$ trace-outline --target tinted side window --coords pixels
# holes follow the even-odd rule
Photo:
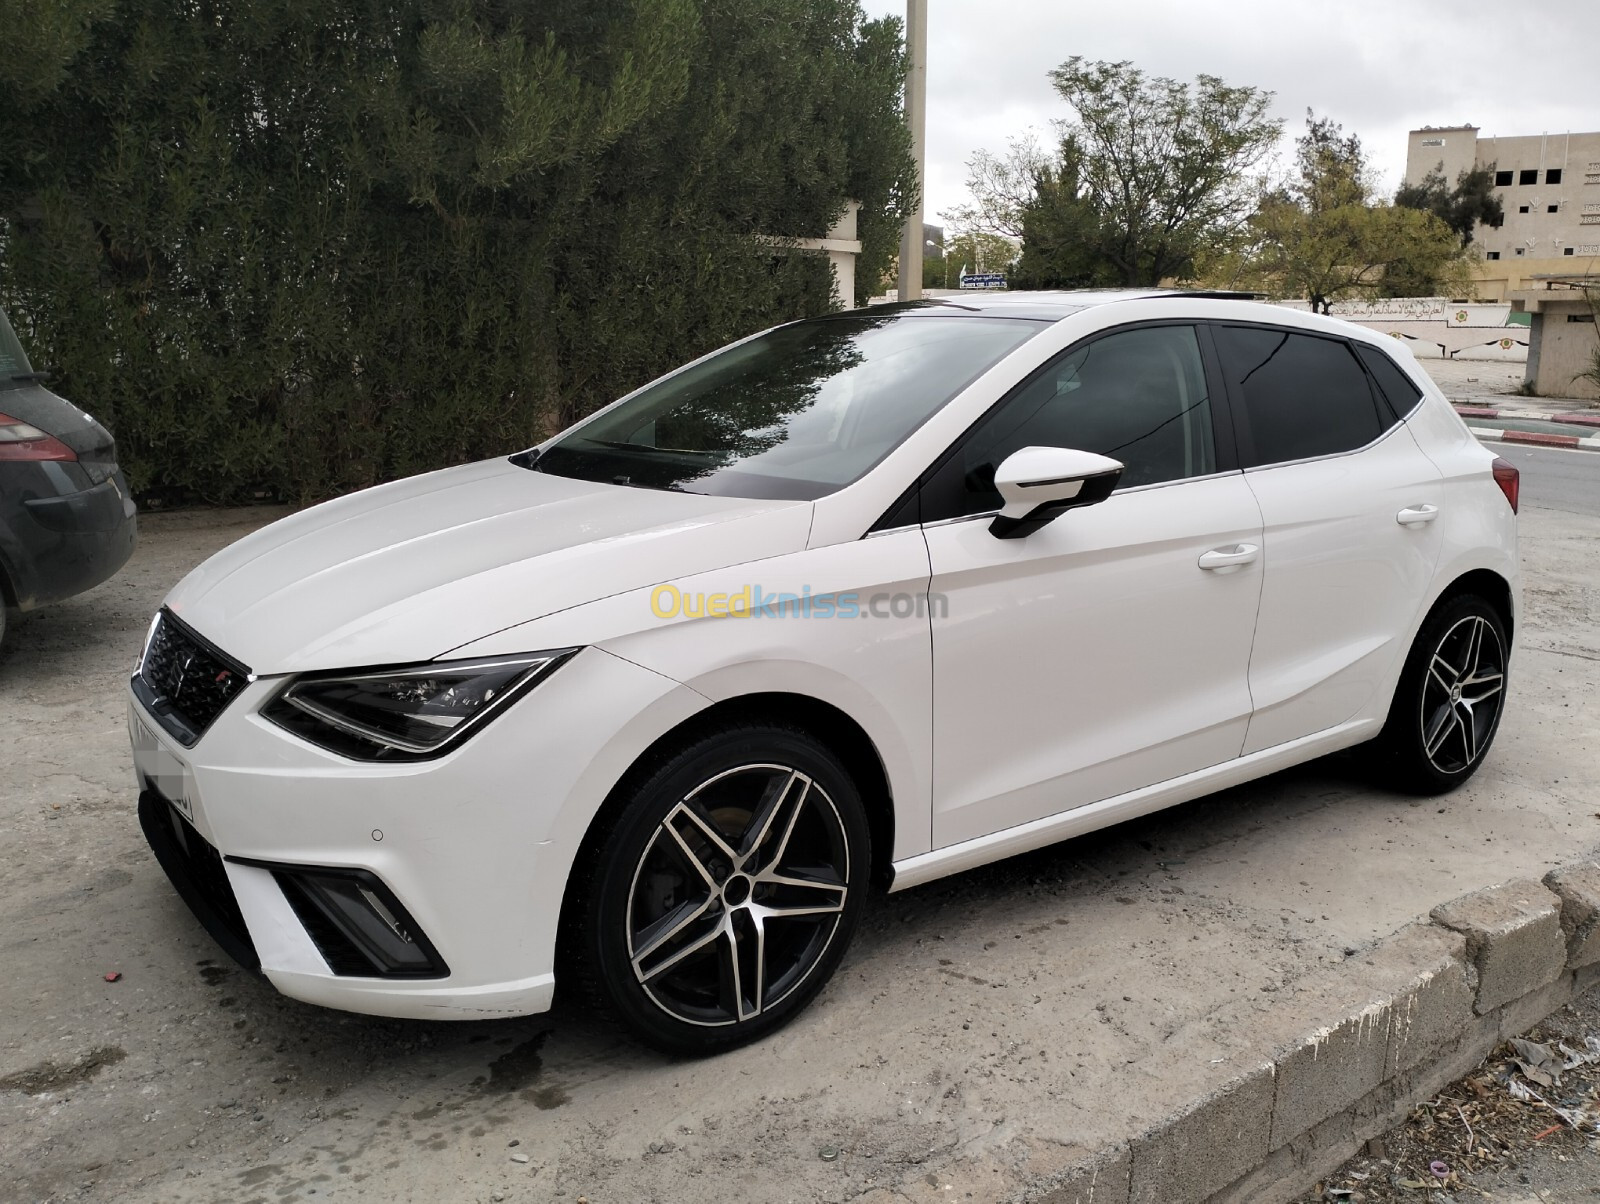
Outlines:
[[[1264,328],[1217,326],[1214,331],[1225,374],[1237,392],[1249,430],[1245,467],[1303,459],[1353,450],[1375,440],[1383,428],[1367,377],[1348,345],[1339,340]]]
[[[954,513],[970,514],[998,508],[1002,503],[993,485],[996,467],[1010,454],[1026,446],[1055,446],[1097,452],[1122,461],[1126,467],[1119,487],[1157,483],[1216,472],[1210,404],[1202,358],[1193,326],[1140,328],[1112,334],[1071,350],[1049,364],[982,421],[953,456],[961,475],[961,499]],[[924,514],[925,521],[954,515]]]
[[[1382,395],[1397,418],[1406,416],[1416,405],[1423,394],[1411,378],[1395,364],[1390,357],[1378,349],[1356,343],[1357,352],[1376,382]]]

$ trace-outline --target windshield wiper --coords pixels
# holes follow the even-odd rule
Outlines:
[[[609,483],[627,487],[676,492],[687,494],[702,495],[700,491],[688,490],[678,483],[654,484],[634,480],[631,476],[621,475],[612,478]]]
[[[50,380],[54,374],[43,371],[33,372],[13,373],[9,379],[19,382],[41,382]]]
[[[620,441],[585,438],[582,442],[597,447],[637,454],[680,458],[684,457],[699,458],[717,457],[725,454],[720,452],[690,449],[661,448],[657,446]]]

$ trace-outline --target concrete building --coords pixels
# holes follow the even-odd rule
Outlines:
[[[1473,238],[1483,257],[1476,268],[1478,298],[1508,302],[1514,293],[1535,288],[1535,279],[1600,273],[1600,132],[1547,134],[1507,137],[1483,137],[1476,126],[1452,127],[1427,127],[1409,132],[1405,183],[1416,184],[1431,170],[1439,167],[1452,187],[1460,172],[1477,164],[1495,170],[1495,191],[1505,210],[1504,222],[1498,227],[1478,226]]]
[[[1512,309],[1530,314],[1529,347],[1524,379],[1534,392],[1542,396],[1600,399],[1600,388],[1580,375],[1595,367],[1600,338],[1596,320],[1600,299],[1600,275],[1537,279],[1512,294]]]

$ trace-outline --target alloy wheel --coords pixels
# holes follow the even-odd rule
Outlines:
[[[849,842],[836,804],[813,778],[790,766],[766,763],[731,768],[700,784],[674,805],[650,836],[634,872],[627,904],[628,957],[638,982],[654,1005],[679,1020],[704,1027],[748,1022],[776,1006],[798,989],[828,950],[844,914],[850,878]]]
[[[1480,615],[1468,615],[1451,626],[1440,640],[1431,657],[1423,684],[1420,713],[1423,751],[1435,769],[1444,774],[1457,775],[1473,766],[1491,739],[1503,703],[1506,660],[1501,640],[1491,623]]]

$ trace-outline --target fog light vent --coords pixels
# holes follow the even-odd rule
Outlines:
[[[369,870],[311,867],[236,858],[238,862],[270,869],[295,913],[334,974],[342,976],[396,978],[444,978],[450,973],[442,958],[387,886]]]

